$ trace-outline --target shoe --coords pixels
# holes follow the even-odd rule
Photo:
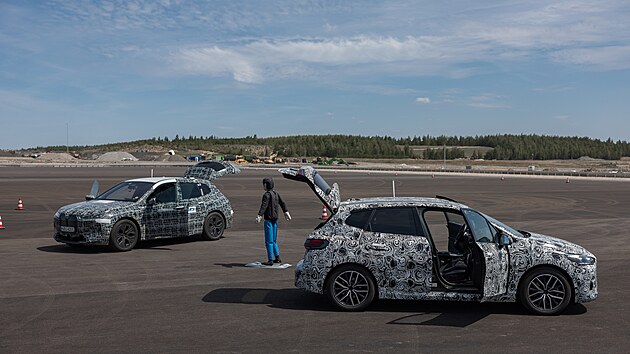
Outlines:
[[[263,262],[260,264],[268,266],[273,266],[274,262],[273,260],[268,260],[267,262]]]
[[[273,262],[276,263],[282,263],[281,259],[280,259],[278,255]]]

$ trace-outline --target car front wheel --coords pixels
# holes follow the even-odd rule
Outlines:
[[[572,292],[570,283],[564,274],[557,270],[552,268],[539,268],[529,273],[523,280],[519,292],[521,302],[526,309],[532,313],[539,315],[556,315],[562,312],[568,306],[572,296]]]
[[[132,221],[128,220],[120,220],[114,224],[110,234],[109,247],[116,251],[128,251],[134,248],[137,243],[139,238],[139,234],[138,230],[136,226]]]
[[[204,222],[203,232],[202,235],[204,239],[209,240],[218,240],[222,236],[225,229],[225,222],[221,214],[217,212],[211,212],[206,218]]]
[[[326,293],[329,299],[334,306],[342,310],[349,311],[360,311],[366,308],[374,300],[376,289],[374,281],[371,275],[365,268],[354,265],[348,265],[340,267],[333,271],[326,285]]]

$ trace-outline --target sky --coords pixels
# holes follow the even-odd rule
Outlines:
[[[630,4],[628,0],[570,1],[509,0],[441,1],[269,0],[261,1],[127,0],[91,1],[57,0],[0,0],[0,150],[55,145],[91,145],[167,136],[263,137],[314,134],[386,135],[397,137],[432,135],[537,134],[630,140]]]

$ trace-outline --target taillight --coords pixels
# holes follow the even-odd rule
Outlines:
[[[315,250],[322,249],[328,246],[329,242],[328,240],[318,239],[307,239],[304,244],[304,247],[308,250]]]

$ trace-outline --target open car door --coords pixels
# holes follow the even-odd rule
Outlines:
[[[307,183],[317,196],[332,213],[336,213],[337,210],[340,204],[340,194],[338,185],[335,182],[331,188],[325,180],[319,174],[317,170],[310,166],[304,166],[298,169],[296,168],[287,168],[279,169],[279,171],[285,178],[302,182]]]
[[[204,161],[197,164],[188,168],[184,175],[186,177],[202,179],[211,181],[215,179],[223,176],[227,174],[235,174],[240,173],[240,169],[237,167],[227,162],[219,160],[207,160],[209,161]]]
[[[476,245],[481,251],[484,264],[483,291],[483,296],[481,301],[490,301],[495,297],[506,294],[509,268],[509,255],[507,247],[500,245],[497,239],[499,235],[494,227],[479,213],[470,209],[464,209],[463,211],[468,225],[473,235]]]

